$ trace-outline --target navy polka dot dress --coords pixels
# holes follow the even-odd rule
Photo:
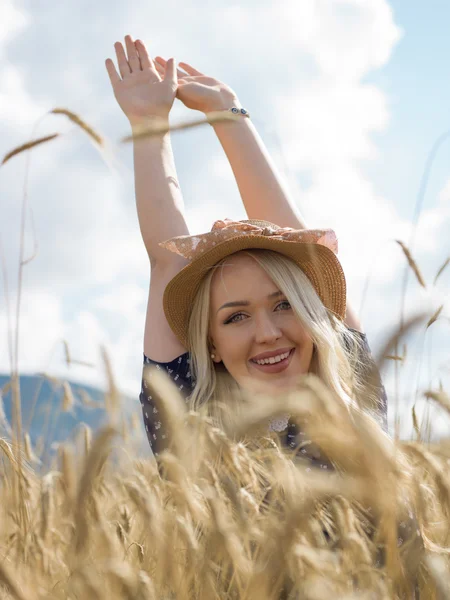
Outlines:
[[[155,457],[167,447],[169,442],[165,428],[157,409],[146,386],[146,381],[142,379],[140,398],[143,413],[144,425],[151,448]],[[150,364],[166,372],[175,384],[187,402],[194,386],[190,365],[190,353],[185,353],[171,361],[166,363],[154,361],[144,355],[144,366]],[[304,435],[298,428],[296,424],[288,422],[283,433],[280,437],[283,444],[291,448],[301,445]],[[364,373],[369,373],[373,363],[373,358],[365,334],[352,330],[360,338],[363,355],[360,357],[361,373],[364,381]],[[379,400],[379,420],[386,431],[387,428],[387,400],[385,390],[380,378],[378,376],[377,389]],[[324,469],[332,468],[330,463],[320,455],[320,451],[303,448],[300,452],[306,455],[312,466]]]

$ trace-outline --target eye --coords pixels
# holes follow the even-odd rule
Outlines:
[[[285,305],[285,308],[282,308],[282,310],[287,310],[291,308],[291,307],[290,303],[286,300],[281,302],[277,305],[277,309],[281,306]]]
[[[246,316],[242,313],[237,313],[233,315],[230,318],[225,321],[224,320],[224,324],[233,323],[241,321],[243,319],[238,319],[236,318],[242,316],[242,317]]]
[[[229,323],[234,323],[242,321],[243,319],[237,317],[245,317],[245,313],[236,313],[229,318],[225,321],[224,322],[225,325]],[[286,300],[281,302],[276,306],[276,310],[278,310],[281,306],[281,310],[287,310],[291,309],[291,307],[290,303]]]

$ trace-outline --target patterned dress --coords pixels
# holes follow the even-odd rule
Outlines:
[[[155,457],[168,446],[169,442],[165,428],[165,424],[161,421],[160,416],[150,394],[146,388],[146,384],[143,377],[140,396],[145,428],[150,445]],[[187,352],[167,363],[152,360],[144,355],[144,366],[151,364],[167,373],[187,401],[193,389],[194,383],[190,368],[190,356]],[[286,420],[281,419],[272,423],[271,429],[281,432],[280,437],[283,444],[293,449],[302,442],[303,433],[299,431],[297,425]],[[360,360],[362,377],[364,380],[364,374],[369,373],[373,364],[373,360],[365,333],[350,330],[359,337],[361,344],[361,353]],[[379,400],[379,412],[377,416],[384,429],[387,430],[387,404],[386,391],[378,375],[377,388],[377,393]],[[314,449],[312,453],[308,452],[308,459],[313,467],[325,469],[331,468],[330,463],[320,455],[319,449]],[[304,448],[299,452],[307,453]]]

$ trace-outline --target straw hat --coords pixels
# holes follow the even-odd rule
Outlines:
[[[188,349],[188,322],[193,301],[201,281],[211,267],[226,257],[236,252],[247,249],[265,249],[277,252],[293,260],[308,277],[326,308],[343,320],[345,316],[346,306],[346,282],[342,267],[337,257],[337,241],[335,233],[330,229],[319,230],[282,228],[270,222],[258,220],[233,221],[226,219],[215,222],[210,232],[192,236],[179,236],[163,242],[159,245],[190,260],[189,264],[182,269],[166,286],[163,298],[163,304],[166,317],[171,328],[184,346]]]

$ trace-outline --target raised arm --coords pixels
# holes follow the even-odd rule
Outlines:
[[[243,117],[239,120],[234,122],[225,121],[213,123],[213,128],[224,150],[232,168],[247,214],[250,219],[260,219],[269,221],[283,227],[302,228],[307,227],[289,193],[287,187],[250,119]],[[240,101],[232,89],[216,79],[206,76],[185,62],[178,63],[186,72],[178,71],[178,90],[177,95],[187,107],[206,113],[227,109],[233,106],[241,107]],[[361,325],[352,308],[348,306],[345,323],[350,327],[361,331]],[[164,73],[167,63],[160,57],[156,57],[155,65],[160,73]]]
[[[140,228],[151,266],[151,276],[144,337],[144,353],[154,360],[169,361],[186,351],[168,325],[163,310],[162,297],[166,284],[186,263],[185,259],[161,249],[158,244],[168,238],[189,233],[183,212],[183,200],[178,181],[169,134],[165,133],[158,136],[134,141],[134,166],[136,203]],[[126,54],[121,42],[116,42],[115,47],[120,76],[111,58],[106,60],[106,66],[116,99],[129,121],[133,131],[147,124],[158,122],[168,124],[169,114],[176,95],[177,77],[174,61],[169,61],[166,75],[161,79],[142,41],[134,42],[130,36],[125,36]]]
[[[289,194],[287,187],[250,119],[244,117],[236,122],[215,122],[213,127],[227,156],[233,171],[249,219],[260,219],[270,221],[280,226],[298,229],[307,227]],[[348,304],[345,321],[348,327],[361,331],[361,324],[351,307]],[[241,107],[238,98],[225,99],[213,110],[219,110],[233,106]]]

